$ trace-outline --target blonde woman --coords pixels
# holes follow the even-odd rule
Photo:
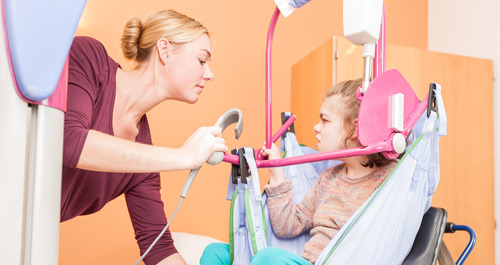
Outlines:
[[[135,16],[127,21],[121,41],[122,50],[126,58],[135,61],[136,67],[131,71],[124,71],[107,53],[103,45],[98,41],[89,37],[75,37],[70,52],[70,60],[67,111],[65,119],[61,213],[61,221],[65,221],[80,215],[86,215],[99,211],[106,203],[124,193],[141,254],[145,251],[164,227],[167,221],[160,196],[160,177],[158,172],[176,170],[193,169],[202,165],[214,151],[227,151],[224,140],[220,137],[221,129],[217,127],[202,127],[189,137],[181,148],[169,148],[152,145],[146,113],[158,104],[166,100],[175,100],[193,104],[197,101],[207,82],[213,80],[214,76],[208,64],[211,59],[211,43],[208,30],[200,23],[171,9],[154,13],[144,22]],[[144,260],[146,264],[186,264],[175,248],[168,230]]]

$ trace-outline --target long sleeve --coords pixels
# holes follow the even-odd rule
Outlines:
[[[68,94],[68,98],[67,111],[65,117],[64,132],[63,165],[74,168],[78,162],[87,136],[91,125],[93,100],[91,95],[89,92],[93,89],[89,89],[90,83],[85,86],[79,82],[79,84],[70,82],[68,86],[69,93]],[[73,76],[80,74],[76,73]]]
[[[268,196],[267,200],[271,222],[273,229],[277,236],[285,238],[293,237],[303,233],[309,230],[313,227],[313,218],[315,210],[315,189],[310,190],[304,197],[303,201],[295,205],[292,202],[293,194],[291,180],[287,180],[275,186],[266,185],[265,189]]]
[[[65,117],[64,132],[63,165],[74,169],[78,163],[85,142],[90,129],[96,129],[108,134],[112,134],[112,127],[110,126],[112,118],[112,108],[114,103],[115,87],[115,77],[118,64],[109,58],[103,45],[99,42],[91,38],[85,37],[75,37],[69,55],[69,64],[67,106]]]
[[[164,205],[161,199],[160,188],[160,177],[158,173],[154,173],[125,194],[127,205],[135,233],[135,236],[139,246],[141,255],[143,254],[164,228],[167,223],[167,219],[164,212]],[[177,252],[172,239],[170,231],[168,229],[161,238],[144,259],[146,265],[156,264],[167,257]]]

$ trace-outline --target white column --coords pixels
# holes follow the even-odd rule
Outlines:
[[[33,107],[32,112],[29,151],[29,165],[28,169],[25,226],[24,236],[25,240],[24,265],[45,265],[58,264],[59,227],[60,215],[62,158],[64,115],[63,111],[53,108],[39,105]]]
[[[0,184],[0,225],[3,229],[0,238],[0,258],[3,264],[21,264],[23,257],[24,248],[23,246],[26,184],[27,174],[27,154],[29,122],[29,114],[30,110],[27,103],[21,100],[16,93],[12,79],[7,56],[5,44],[2,20],[0,18],[0,97],[1,101],[0,106]]]
[[[44,106],[30,106],[19,97],[15,90],[6,50],[2,20],[0,19],[0,167],[0,225],[3,229],[0,238],[0,263],[16,265],[49,265],[58,264],[58,254],[61,184],[64,111]]]

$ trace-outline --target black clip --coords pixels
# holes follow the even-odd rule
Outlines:
[[[435,111],[437,113],[436,97],[435,92],[436,87],[436,83],[431,83],[429,87],[428,101],[427,112],[427,117],[429,117],[431,113],[431,111]]]
[[[281,117],[282,125],[291,117],[286,117],[285,114],[285,112],[281,112]],[[294,124],[293,122],[290,127],[286,128],[288,129],[283,133],[283,136],[286,132],[290,132],[295,133]],[[292,113],[291,115],[293,115]]]
[[[239,165],[235,164],[232,164],[231,170],[232,182],[233,184],[237,184],[238,183],[237,179],[239,175],[238,169],[239,171]],[[236,149],[232,149],[231,152],[231,154],[235,155],[238,154],[238,150]]]
[[[241,180],[242,183],[247,184],[247,178],[248,178],[250,174],[249,172],[249,168],[245,157],[244,154],[245,153],[244,148],[240,148],[239,151],[240,170]]]
[[[244,152],[245,154],[244,148],[239,148],[238,150],[234,149],[231,152],[231,154],[238,154],[239,158],[239,165],[233,164],[232,165],[231,173],[232,177],[232,183],[234,184],[238,184],[237,180],[238,176],[241,176],[241,182],[245,184],[247,184],[247,178],[251,175],[249,172],[249,168],[245,157],[244,156]]]

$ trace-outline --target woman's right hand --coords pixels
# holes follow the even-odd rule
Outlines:
[[[197,130],[194,134],[189,137],[181,148],[182,159],[185,161],[187,168],[192,169],[198,168],[204,164],[213,153],[218,151],[225,152],[228,150],[227,146],[225,144],[225,140],[221,137],[222,129],[218,126],[214,126],[210,127],[202,127]]]

